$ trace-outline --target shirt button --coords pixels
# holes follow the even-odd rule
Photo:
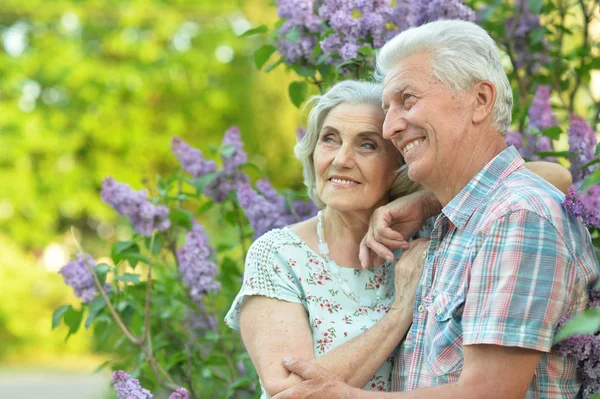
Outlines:
[[[425,309],[425,308],[422,304],[420,305],[419,305],[417,309],[418,309],[419,312],[423,312]]]
[[[437,313],[438,316],[441,316],[443,312],[440,308],[436,313]]]

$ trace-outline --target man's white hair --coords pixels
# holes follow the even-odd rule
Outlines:
[[[399,61],[414,54],[426,52],[430,54],[430,61],[433,74],[450,89],[456,92],[464,91],[470,89],[475,83],[486,80],[491,82],[495,86],[496,92],[496,99],[493,107],[494,127],[503,134],[507,132],[511,123],[511,113],[513,104],[512,91],[510,84],[501,63],[498,51],[494,41],[484,29],[474,23],[460,20],[440,20],[403,31],[383,46],[377,58],[377,68],[378,78],[383,79],[396,66]]]

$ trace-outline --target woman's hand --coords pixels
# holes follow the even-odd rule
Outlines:
[[[420,191],[397,199],[375,210],[370,220],[369,229],[360,244],[359,259],[363,268],[369,268],[383,263],[383,259],[393,260],[393,250],[400,248],[409,248],[408,240],[416,234],[427,218],[435,215],[441,211],[441,205],[431,191]]]
[[[391,309],[412,309],[415,298],[416,290],[421,277],[426,257],[426,252],[429,246],[430,240],[425,238],[421,238],[409,242],[409,248],[405,249],[401,257],[395,266],[395,300]]]

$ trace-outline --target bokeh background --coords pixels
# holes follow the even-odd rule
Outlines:
[[[179,166],[170,149],[170,138],[177,135],[209,154],[230,125],[239,125],[250,158],[275,184],[301,187],[301,170],[292,155],[300,113],[288,100],[286,86],[293,77],[282,68],[267,75],[256,70],[252,54],[259,38],[238,38],[241,33],[256,25],[274,23],[277,11],[262,0],[137,1],[1,0],[0,9],[0,398],[22,385],[46,381],[52,374],[58,383],[74,372],[92,373],[105,359],[94,349],[89,331],[83,331],[65,340],[67,326],[50,331],[52,312],[60,305],[74,302],[71,289],[57,272],[77,250],[70,229],[72,225],[92,253],[98,254],[118,239],[127,239],[132,233],[128,224],[102,202],[98,195],[103,177],[110,175],[137,188],[162,171],[173,171]],[[109,378],[103,374],[102,379],[107,387]]]
[[[24,386],[40,386],[40,397],[51,398],[53,387],[81,385],[80,390],[56,391],[61,398],[110,398],[107,373],[91,374],[109,356],[93,343],[91,331],[83,331],[66,340],[67,326],[51,331],[52,312],[63,304],[76,302],[71,291],[57,272],[77,250],[71,230],[84,242],[88,251],[99,256],[116,240],[127,240],[132,234],[130,226],[99,198],[102,179],[109,175],[136,188],[178,167],[170,149],[170,138],[177,135],[207,154],[215,153],[224,131],[232,125],[239,126],[251,162],[259,167],[252,177],[268,176],[276,187],[301,189],[301,168],[292,155],[298,126],[302,124],[302,113],[288,100],[287,86],[298,76],[282,67],[268,73],[255,70],[253,52],[265,42],[260,36],[238,37],[248,29],[263,24],[271,26],[277,21],[276,8],[264,0],[203,0],[191,1],[159,0],[0,0],[0,398],[18,391]],[[574,109],[588,116],[594,112],[589,97],[581,97]],[[592,71],[589,87],[596,103],[600,94],[600,78]],[[597,20],[590,27],[590,35],[600,35]],[[555,142],[556,150],[566,150],[566,142]],[[574,15],[566,28],[578,26]],[[590,52],[599,50],[590,44]]]

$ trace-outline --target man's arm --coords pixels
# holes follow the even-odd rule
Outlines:
[[[277,395],[272,399],[315,399],[319,398],[338,399],[454,399],[458,398],[465,399],[520,399],[524,398],[543,352],[513,347],[504,347],[493,345],[466,345],[464,349],[464,367],[458,382],[430,388],[424,388],[406,392],[394,392],[388,393],[370,392],[350,387],[323,368],[301,359],[289,359],[284,365],[291,371],[301,376],[307,381]]]

